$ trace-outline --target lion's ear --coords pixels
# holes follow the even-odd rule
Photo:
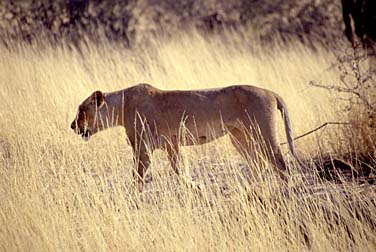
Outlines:
[[[91,96],[90,98],[92,103],[95,104],[99,108],[104,104],[105,96],[101,91],[95,91]]]

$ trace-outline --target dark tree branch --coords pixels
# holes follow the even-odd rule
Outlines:
[[[299,136],[294,138],[294,140],[296,140],[306,136],[315,132],[316,131],[320,130],[322,128],[327,126],[328,125],[350,125],[350,123],[348,122],[325,122],[325,123],[316,128],[305,133]],[[283,145],[287,144],[287,142],[283,142],[279,145]]]

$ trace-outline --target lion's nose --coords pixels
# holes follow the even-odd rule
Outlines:
[[[74,122],[72,122],[70,127],[71,127],[72,130],[75,130],[76,123]]]

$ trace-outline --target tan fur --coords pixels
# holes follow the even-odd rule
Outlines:
[[[266,147],[266,156],[278,168],[277,170],[283,178],[286,167],[282,155],[277,137],[277,109],[281,111],[284,119],[287,137],[291,151],[295,155],[289,118],[286,107],[281,97],[271,91],[247,85],[239,85],[216,89],[183,91],[166,91],[158,89],[148,84],[141,84],[115,92],[105,94],[99,91],[95,92],[80,105],[78,114],[70,127],[87,139],[96,132],[110,127],[119,126],[125,127],[127,135],[134,151],[134,158],[137,164],[133,177],[139,181],[139,189],[142,190],[144,174],[150,163],[150,154],[157,148],[166,149],[171,164],[175,172],[179,173],[177,163],[180,157],[179,152],[179,146],[206,143],[229,133],[233,144],[244,157],[253,157],[255,144],[251,144],[245,129],[252,133],[259,132]]]

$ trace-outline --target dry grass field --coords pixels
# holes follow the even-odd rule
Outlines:
[[[339,111],[341,104],[334,94],[307,85],[312,80],[328,83],[339,83],[339,74],[335,68],[329,68],[336,58],[333,51],[322,48],[311,50],[298,43],[283,44],[276,42],[272,48],[239,34],[230,36],[207,38],[193,32],[165,40],[161,39],[131,50],[109,43],[83,43],[80,51],[64,46],[54,46],[42,42],[37,45],[13,44],[12,48],[0,48],[0,251],[375,251],[376,192],[374,186],[350,181],[339,183],[321,180],[313,170],[309,178],[302,176],[295,166],[287,148],[283,149],[292,171],[287,187],[279,183],[268,164],[261,164],[251,170],[225,137],[206,145],[183,148],[183,162],[179,165],[185,174],[203,187],[202,193],[198,193],[186,187],[176,177],[168,175],[170,167],[165,153],[157,151],[153,157],[144,192],[139,195],[131,192],[132,151],[126,140],[124,129],[116,128],[99,133],[86,143],[68,127],[76,114],[79,103],[95,90],[112,91],[147,82],[164,89],[192,89],[218,87],[234,84],[246,83],[274,90],[285,99],[291,116],[295,135],[300,135],[327,121],[347,121]],[[296,148],[302,159],[309,163],[314,158],[329,154],[334,155],[351,145],[342,126],[334,125],[296,141]],[[280,121],[280,142],[285,141],[282,119]]]

